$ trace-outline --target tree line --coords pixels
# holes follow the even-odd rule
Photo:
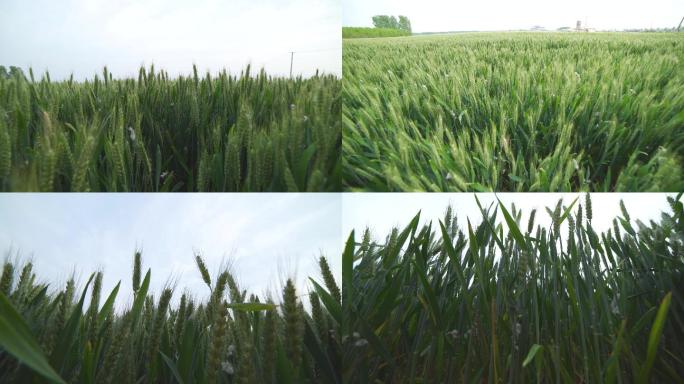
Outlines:
[[[406,31],[410,33],[412,32],[410,20],[405,16],[399,15],[398,18],[394,16],[384,15],[377,15],[372,17],[373,23],[376,28],[397,29]]]

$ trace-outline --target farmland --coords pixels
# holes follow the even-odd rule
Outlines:
[[[355,352],[345,355],[343,376],[348,382],[389,383],[672,383],[684,381],[684,348],[681,342],[684,332],[684,210],[680,196],[667,198],[672,211],[663,213],[660,222],[643,223],[632,218],[620,200],[621,213],[606,230],[596,233],[590,196],[548,208],[546,212],[525,212],[496,203],[491,206],[478,205],[482,216],[465,218],[448,208],[442,220],[419,226],[420,213],[406,227],[394,229],[378,241],[367,230],[360,236],[350,235],[343,257],[343,310],[349,314],[348,327],[355,332],[351,343]],[[550,225],[536,224],[535,219],[549,213]]]
[[[137,77],[117,79],[105,68],[102,74],[83,82],[69,80],[52,82],[47,72],[39,81],[34,76],[17,73],[0,75],[0,191],[235,191],[246,192],[269,191],[332,191],[340,189],[341,103],[339,78],[329,75],[290,78],[274,77],[262,71],[255,74],[248,66],[239,75],[200,73],[195,66],[192,75],[173,77],[152,67],[140,69]]]
[[[355,191],[679,191],[684,188],[684,37],[675,33],[467,33],[437,36],[382,39],[343,40],[343,154],[342,177],[344,189]]]
[[[32,262],[20,264],[6,259],[0,280],[0,381],[4,383],[50,382],[61,383],[340,383],[338,374],[341,357],[339,352],[340,292],[326,259],[321,256],[319,263],[322,280],[311,279],[312,289],[308,296],[311,310],[305,310],[302,301],[304,297],[289,278],[283,285],[282,298],[260,297],[240,289],[234,276],[226,269],[212,276],[200,255],[195,256],[199,275],[206,284],[207,298],[201,300],[168,285],[156,297],[150,288],[151,270],[144,271],[141,254],[136,252],[130,281],[119,282],[111,292],[102,292],[103,272],[94,272],[81,288],[72,276],[63,287],[46,283],[34,273]],[[135,295],[132,304],[122,312],[114,309],[121,283],[131,285]]]
[[[400,29],[384,28],[376,28],[354,27],[343,27],[342,32],[342,37],[346,39],[349,38],[366,38],[389,37],[408,36],[412,33]]]

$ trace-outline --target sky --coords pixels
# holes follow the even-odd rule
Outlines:
[[[37,75],[48,69],[53,80],[66,79],[73,73],[76,79],[82,80],[102,71],[105,64],[115,77],[136,75],[140,65],[154,63],[156,68],[163,68],[171,74],[192,73],[192,64],[196,63],[200,70],[216,72],[224,68],[237,75],[248,62],[275,75],[288,75],[290,67],[290,51],[296,51],[293,62],[293,73],[310,76],[318,69],[326,73],[341,74],[341,40],[340,23],[341,5],[339,0],[68,0],[61,1],[40,0],[1,0],[0,5],[0,65],[27,68],[31,65]]]
[[[372,27],[372,16],[380,14],[407,16],[411,21],[414,32],[475,31],[485,31],[527,29],[537,25],[551,30],[566,26],[574,27],[578,19],[590,27],[603,30],[637,28],[676,27],[684,15],[684,1],[676,0],[523,0],[516,1],[496,0],[462,1],[438,0],[409,1],[404,0],[344,0],[342,22],[344,26]]]
[[[360,235],[366,227],[370,227],[373,238],[377,241],[383,241],[394,226],[402,228],[421,210],[421,224],[433,220],[433,228],[444,216],[447,206],[451,204],[462,228],[467,225],[466,217],[475,225],[481,223],[481,215],[473,193],[396,193],[352,194],[347,193],[343,195],[342,233],[349,234],[353,229]],[[662,211],[670,211],[666,199],[667,194],[655,193],[593,193],[591,197],[593,215],[592,224],[597,231],[605,231],[612,227],[612,221],[616,216],[621,216],[619,202],[622,198],[632,221],[639,219],[646,224],[650,219],[658,222]],[[567,206],[579,196],[577,204],[584,204],[585,195],[576,193],[480,193],[478,197],[484,208],[496,201],[496,195],[510,211],[511,203],[515,203],[516,207],[523,210],[522,222],[526,225],[531,209],[537,209],[535,220],[536,224],[548,226],[552,223],[544,207],[554,208],[560,197]],[[497,219],[504,220],[500,212]]]
[[[241,287],[262,297],[268,292],[280,294],[287,278],[294,277],[300,294],[307,294],[309,276],[322,283],[317,257],[325,254],[334,273],[341,281],[341,253],[343,245],[341,233],[341,194],[271,194],[267,193],[247,194],[13,194],[0,194],[0,251],[12,260],[32,260],[38,279],[61,289],[74,271],[83,285],[92,271],[103,270],[103,291],[107,294],[121,281],[117,304],[119,311],[132,303],[131,275],[134,250],[142,249],[143,267],[151,269],[151,290],[158,295],[168,283],[174,286],[176,300],[185,289],[199,299],[207,298],[210,292],[201,279],[193,257],[196,251],[202,255],[214,279],[221,265],[229,266]]]

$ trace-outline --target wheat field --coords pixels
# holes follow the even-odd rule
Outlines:
[[[424,37],[348,40],[343,41],[343,187],[351,191],[672,191],[684,190],[684,39],[676,33],[469,33]]]
[[[193,75],[173,77],[152,67],[140,69],[137,78],[115,79],[106,67],[101,75],[83,82],[69,80],[52,82],[47,72],[40,80],[18,73],[0,76],[0,191],[105,191],[109,192],[142,191],[224,191],[247,192],[272,191],[340,191],[341,102],[339,78],[332,75],[317,75],[310,78],[286,78],[270,76],[263,71],[253,73],[249,66],[236,76],[225,72],[201,75],[195,66]]]
[[[475,196],[482,217],[463,217],[449,207],[441,220],[420,225],[420,212],[406,227],[396,227],[383,238],[375,239],[367,229],[360,238],[351,233],[343,259],[343,309],[349,314],[348,327],[356,332],[343,359],[343,379],[348,383],[678,383],[684,381],[684,261],[684,210],[680,196],[667,198],[671,211],[663,212],[661,220],[647,223],[632,219],[621,200],[621,215],[613,220],[612,229],[596,232],[590,196],[547,208],[552,224],[536,224],[542,212],[525,212],[499,203],[483,207]],[[352,273],[345,281],[344,270]]]
[[[102,292],[103,272],[94,272],[81,289],[71,277],[62,287],[45,282],[33,272],[33,262],[17,263],[9,260],[4,261],[0,284],[0,383],[48,382],[55,383],[293,383],[340,383],[341,348],[340,344],[341,294],[326,258],[319,258],[321,281],[310,279],[312,289],[307,295],[297,291],[291,279],[284,284],[281,298],[250,295],[239,287],[234,276],[226,269],[212,277],[200,255],[195,256],[199,274],[206,285],[208,297],[200,299],[173,286],[165,287],[156,298],[150,289],[151,269],[144,273],[141,253],[136,251],[130,282],[135,295],[132,304],[122,311],[115,306],[121,280],[110,293]],[[310,309],[305,310],[302,300],[308,300]]]

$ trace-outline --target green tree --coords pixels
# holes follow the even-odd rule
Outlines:
[[[392,28],[391,25],[391,21],[389,16],[387,15],[377,15],[372,17],[373,23],[376,28]]]
[[[398,19],[394,16],[384,15],[376,15],[372,17],[373,23],[376,28],[380,28],[395,29],[403,30],[411,32],[411,27],[410,20],[405,16],[399,16]]]
[[[395,16],[383,15],[377,15],[372,17],[373,23],[376,28],[400,29],[400,23]]]
[[[390,24],[389,28],[394,29],[400,29],[398,20],[397,19],[395,16],[390,16],[389,19],[389,24]]]
[[[408,32],[412,32],[411,23],[407,16],[403,16],[401,15],[400,14],[398,23],[399,25],[399,29],[404,30]]]

